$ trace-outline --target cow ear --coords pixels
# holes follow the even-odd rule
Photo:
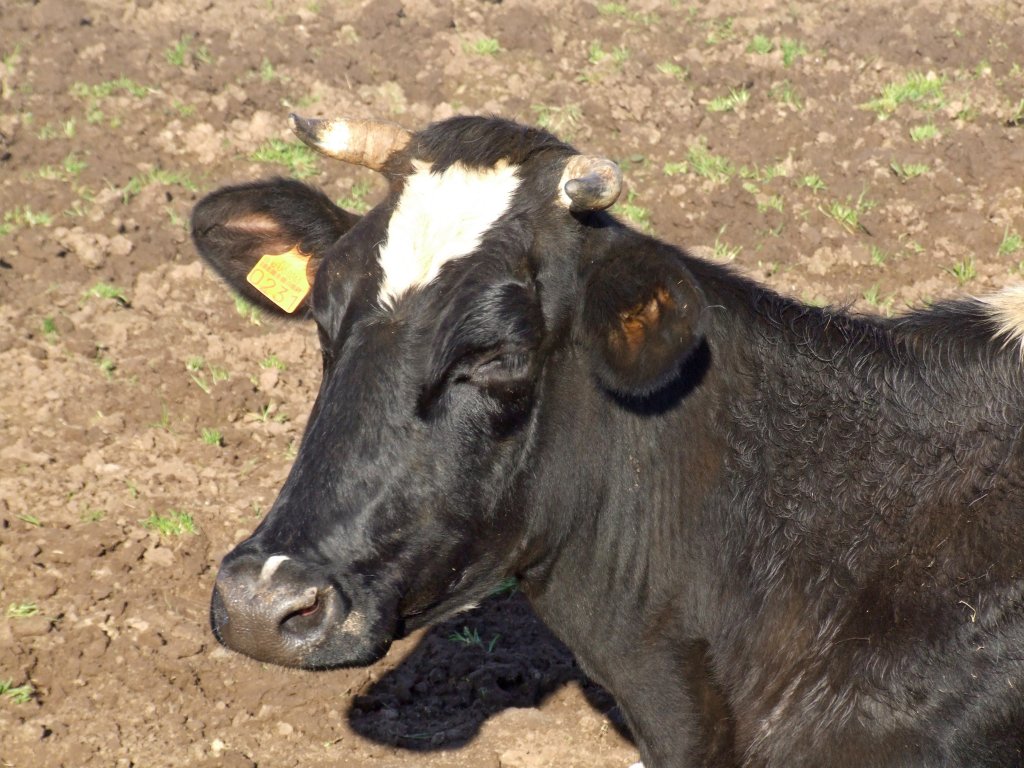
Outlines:
[[[641,248],[636,252],[618,251],[594,263],[584,276],[583,326],[595,374],[602,385],[613,392],[630,397],[643,397],[660,390],[678,376],[682,365],[700,342],[702,335],[701,323],[705,301],[701,291],[683,264],[678,253],[669,249],[645,250]]]
[[[203,198],[193,210],[191,225],[193,240],[201,256],[236,292],[252,303],[273,313],[288,316],[304,316],[308,307],[308,288],[312,283],[316,267],[330,246],[358,221],[359,217],[336,206],[321,192],[294,180],[276,179],[223,188]],[[265,256],[283,255],[271,269],[282,280],[255,268]],[[289,283],[287,290],[281,292],[278,282]]]

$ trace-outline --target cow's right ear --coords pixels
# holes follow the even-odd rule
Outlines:
[[[628,397],[645,397],[661,389],[679,376],[681,367],[703,338],[702,319],[705,301],[701,290],[674,249],[638,246],[635,250],[624,249],[608,254],[590,265],[583,275],[582,329],[587,342],[594,372],[599,382],[612,392]]]
[[[276,179],[223,188],[203,198],[194,209],[191,222],[192,237],[201,256],[236,292],[252,303],[270,312],[285,316],[305,316],[308,305],[308,294],[289,312],[250,283],[249,275],[264,256],[291,253],[301,254],[298,258],[309,257],[305,272],[311,286],[316,268],[326,251],[359,220],[359,216],[347,212],[332,203],[322,192],[294,180]]]

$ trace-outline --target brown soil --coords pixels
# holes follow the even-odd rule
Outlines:
[[[406,639],[373,668],[311,674],[261,666],[218,648],[207,627],[208,594],[219,558],[254,527],[286,474],[318,383],[318,353],[310,328],[240,315],[227,291],[198,264],[185,227],[197,197],[225,184],[290,170],[251,158],[270,139],[287,139],[286,112],[388,117],[413,128],[457,112],[495,113],[546,124],[587,151],[609,154],[624,166],[629,190],[619,211],[675,243],[699,246],[795,296],[885,312],[959,292],[988,292],[1019,278],[1024,258],[1024,6],[1019,0],[821,3],[812,0],[602,3],[525,0],[374,0],[370,2],[198,0],[3,0],[0,20],[0,612],[0,717],[0,765],[34,766],[627,766],[636,756],[606,695],[590,685],[518,596],[503,596],[449,624]],[[316,159],[309,178],[352,208],[382,191],[371,173]],[[883,110],[864,107],[914,72],[925,76],[925,98]],[[698,172],[700,146],[732,163],[728,178],[710,180]],[[190,514],[197,530],[173,535],[152,526],[178,512]],[[731,90],[747,92],[747,102],[714,112]],[[201,439],[202,429],[219,429],[221,441]],[[933,126],[931,137],[910,137],[921,126]],[[480,53],[493,38],[501,50]]]

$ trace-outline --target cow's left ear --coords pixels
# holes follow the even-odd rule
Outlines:
[[[646,250],[640,248],[638,252],[618,251],[595,262],[584,273],[584,297],[581,322],[588,344],[595,374],[603,386],[618,394],[634,397],[647,396],[666,386],[678,376],[683,363],[699,344],[702,336],[701,322],[705,301],[701,291],[675,251],[665,248]]]
[[[219,189],[203,198],[194,208],[191,225],[193,240],[201,256],[235,291],[254,304],[278,315],[304,317],[308,306],[307,295],[317,266],[328,249],[361,218],[338,207],[321,191],[293,180],[280,178]]]

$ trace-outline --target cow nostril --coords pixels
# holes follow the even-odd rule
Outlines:
[[[314,618],[321,612],[323,605],[323,599],[318,589],[313,586],[290,606],[290,610],[283,615],[280,621],[280,629],[295,632],[302,632],[310,630],[315,624]]]
[[[302,617],[310,616],[318,611],[320,607],[320,602],[319,595],[315,595],[312,603],[307,607],[296,610],[292,615]]]

